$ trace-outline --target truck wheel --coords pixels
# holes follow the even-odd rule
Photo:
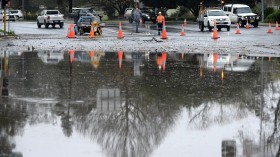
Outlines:
[[[253,25],[255,26],[253,27],[258,27],[258,23],[259,25],[258,21],[255,21]]]
[[[37,19],[37,27],[40,28],[41,28],[41,25]]]
[[[227,29],[227,31],[230,31],[230,26],[228,26]]]
[[[79,35],[83,35],[84,33],[85,32],[81,29],[79,29]]]
[[[200,31],[204,32],[202,31],[204,31],[204,26],[202,22],[199,22],[199,27]]]
[[[55,24],[52,24],[52,28],[55,28]]]
[[[208,23],[208,27],[209,31],[212,31],[212,26],[211,28],[209,21]]]
[[[64,24],[65,23],[61,23],[59,24],[60,28],[63,28]]]
[[[143,24],[147,21],[145,19],[142,19],[142,24]]]
[[[45,22],[47,21],[44,21],[45,28],[48,28],[49,25]]]

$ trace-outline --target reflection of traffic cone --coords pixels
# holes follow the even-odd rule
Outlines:
[[[237,29],[235,34],[242,34],[240,32],[239,23],[237,23]]]
[[[182,25],[181,36],[185,36],[184,27],[183,23]]]
[[[159,69],[161,69],[161,68],[163,64],[162,56],[157,56],[157,64]]]
[[[118,34],[118,39],[120,39],[124,38],[122,30],[122,26],[120,25],[122,25],[120,21],[119,23],[119,27]]]
[[[74,60],[74,52],[76,51],[72,50],[69,50],[68,52],[70,59],[70,63],[72,64]]]
[[[279,30],[278,21],[276,21],[275,30],[279,31],[277,30]]]
[[[68,27],[68,32],[67,37],[70,38],[75,38],[74,24],[70,24],[69,29]]]
[[[213,63],[214,67],[213,71],[216,72],[216,66],[218,59],[219,55],[215,52],[213,55]]]
[[[162,39],[167,39],[167,34],[165,25],[165,21],[163,21],[162,35]]]
[[[249,29],[250,27],[247,19],[246,25],[246,29]]]
[[[214,25],[213,36],[212,38],[214,39],[218,39],[219,37],[218,38],[218,33],[215,19],[214,21]]]
[[[186,18],[184,20],[184,26],[186,26],[187,25]]]
[[[90,31],[89,38],[94,38],[94,34],[93,25],[91,25],[91,30]]]
[[[167,53],[166,52],[162,52],[162,59],[163,65],[162,63],[163,70],[164,72],[166,67]]]
[[[269,27],[267,33],[273,33],[271,27],[271,23],[269,23]]]
[[[118,55],[119,65],[120,70],[122,66],[123,55],[123,51],[119,50],[121,51],[118,51]]]
[[[90,51],[89,54],[89,55],[91,58],[94,57],[94,51]]]

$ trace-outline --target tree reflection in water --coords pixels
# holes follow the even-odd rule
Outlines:
[[[16,104],[12,105],[8,105],[7,103],[3,102],[1,98],[0,97],[1,102],[0,107],[0,156],[5,155],[3,156],[7,155],[22,156],[22,154],[13,152],[13,150],[16,146],[16,145],[13,140],[14,136],[18,134],[23,132],[23,127],[25,126],[27,117],[26,110],[27,109],[23,107],[25,106],[20,106]]]
[[[159,104],[153,103],[143,100],[143,97],[139,96],[132,100],[131,97],[126,94],[125,99],[122,103],[120,109],[117,111],[109,113],[103,113],[97,110],[93,110],[85,117],[74,117],[79,120],[77,120],[77,128],[82,134],[90,136],[94,140],[98,142],[106,152],[108,156],[117,157],[138,157],[149,156],[152,152],[161,142],[167,133],[174,123],[177,115],[176,112],[178,112],[179,108],[175,106],[171,108],[164,104]]]

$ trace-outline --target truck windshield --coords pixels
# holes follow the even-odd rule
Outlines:
[[[252,13],[252,9],[251,11],[250,7],[246,7],[242,8],[238,8],[236,9],[236,13]]]
[[[209,11],[208,14],[208,16],[226,16],[226,14],[222,11]]]
[[[47,11],[48,16],[49,15],[52,15],[59,14],[58,11]]]

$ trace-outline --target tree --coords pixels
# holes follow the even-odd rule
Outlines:
[[[153,7],[160,8],[164,8],[173,9],[177,7],[177,3],[182,0],[160,0],[162,1],[154,0],[142,0],[143,3],[148,6]]]
[[[119,14],[119,15],[123,15],[125,13],[125,9],[132,6],[132,1],[130,0],[104,0],[100,2],[103,6],[111,7],[115,9]]]

